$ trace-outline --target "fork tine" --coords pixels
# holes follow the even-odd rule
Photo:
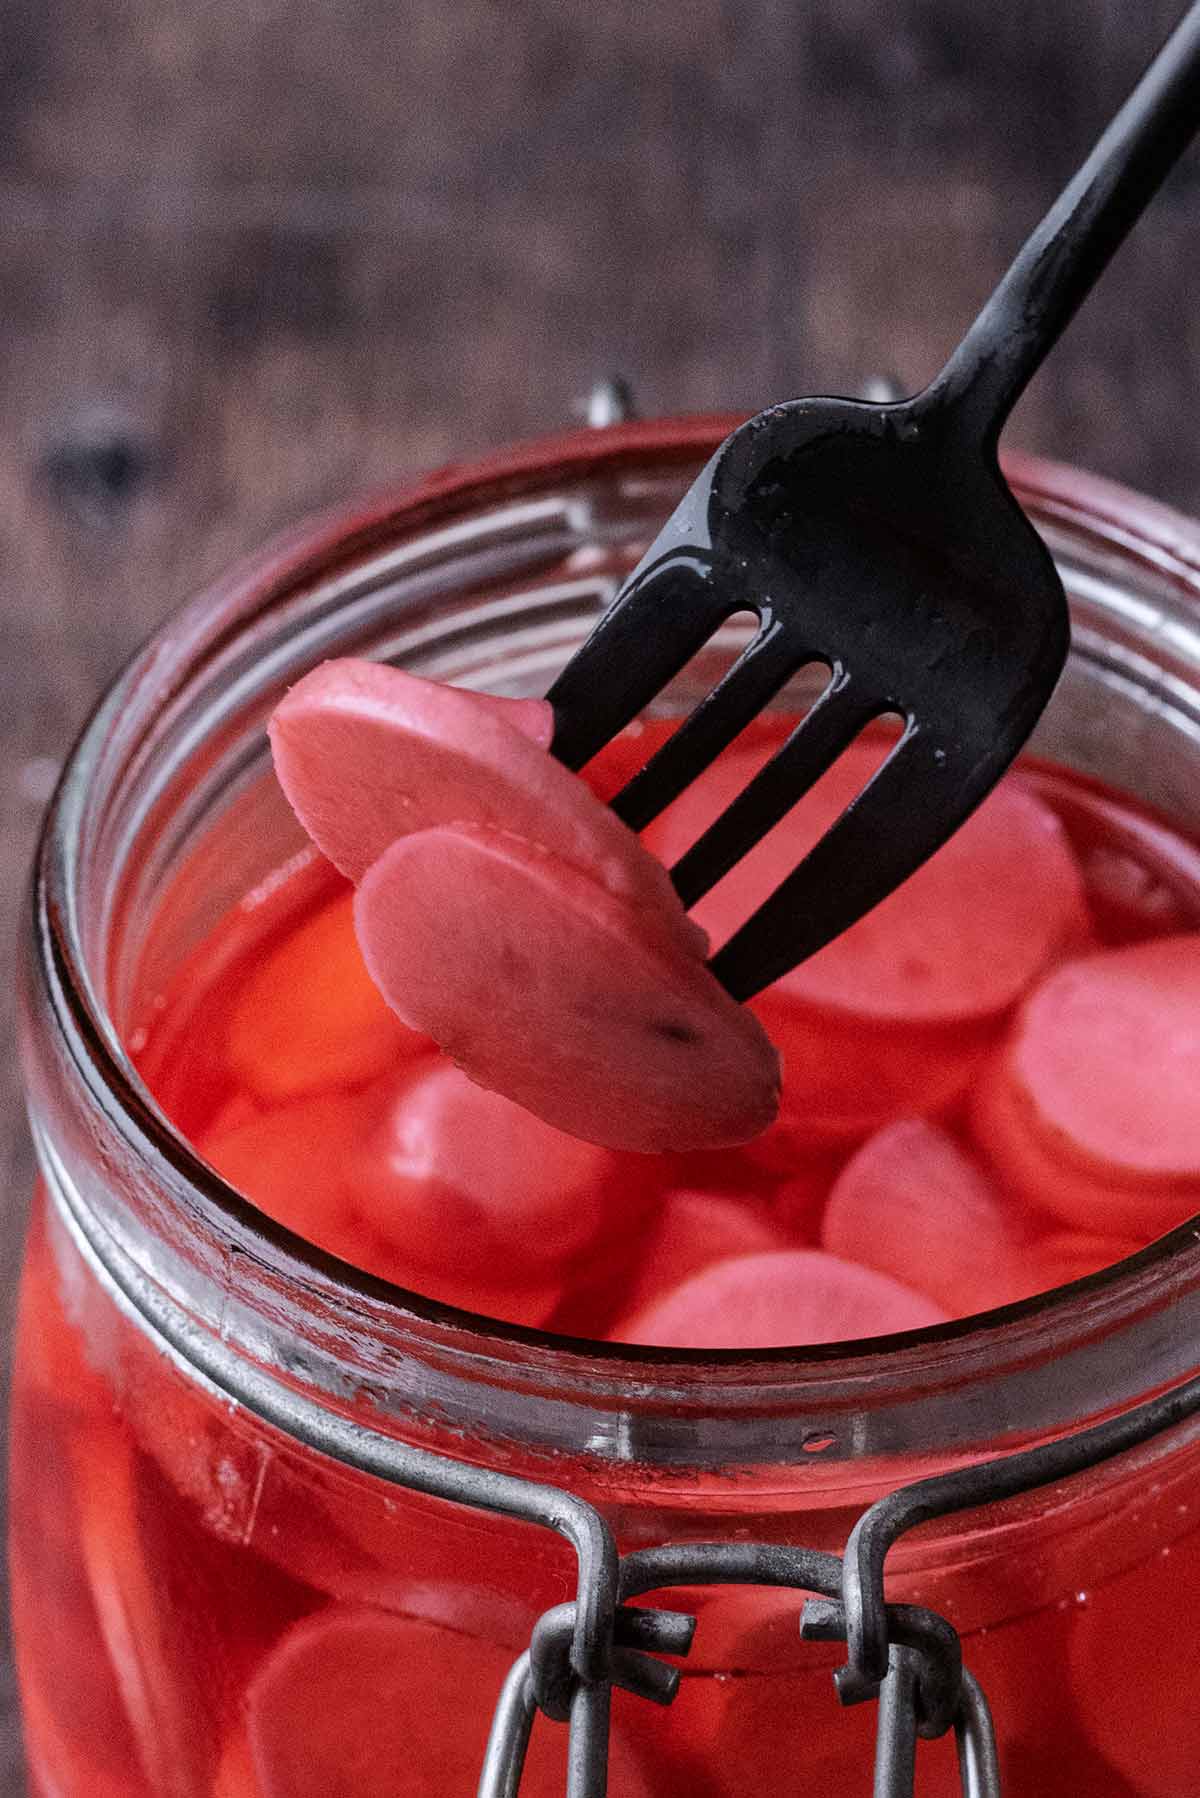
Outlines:
[[[736,999],[746,1000],[825,945],[889,893],[940,846],[986,794],[1002,770],[981,760],[962,778],[947,775],[944,749],[921,729],[912,726],[864,790],[798,866],[710,961],[711,970]],[[953,794],[953,804],[939,806],[929,795],[939,781]],[[895,818],[904,817],[904,831],[895,830]]]
[[[569,768],[579,769],[638,715],[678,673],[726,619],[751,603],[716,590],[707,578],[706,569],[692,557],[673,556],[633,577],[546,694],[556,713],[552,753]]]
[[[862,729],[885,708],[877,698],[857,695],[844,671],[838,670],[825,691],[781,748],[671,869],[672,880],[686,908],[695,904],[800,800]]]
[[[714,688],[706,695],[655,755],[611,801],[613,809],[633,830],[641,830],[673,802],[693,779],[763,710],[797,669],[818,657],[815,651],[806,652],[779,620],[766,623]]]

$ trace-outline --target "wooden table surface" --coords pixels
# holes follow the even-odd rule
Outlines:
[[[979,301],[1180,11],[1181,0],[1020,0],[1006,8],[959,0],[692,0],[687,6],[619,0],[359,0],[308,7],[286,0],[7,0],[0,13],[0,798],[0,931],[11,941],[38,813],[67,745],[98,689],[140,637],[228,559],[307,510],[429,464],[566,422],[596,377],[623,370],[646,411],[756,406],[801,391],[850,391],[885,371],[913,389],[933,373]],[[1183,165],[1019,409],[1010,440],[1102,470],[1192,509],[1200,503],[1200,159]],[[10,1209],[0,1265],[0,1326],[9,1320],[30,1162],[11,1052],[0,1058],[0,1145]],[[11,1677],[0,1680],[0,1798],[23,1791]]]

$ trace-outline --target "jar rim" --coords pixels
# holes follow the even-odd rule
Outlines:
[[[1004,1333],[1015,1356],[1035,1354],[1058,1320],[1082,1306],[1090,1334],[1118,1329],[1124,1317],[1160,1304],[1162,1270],[1192,1268],[1200,1254],[1194,1224],[1185,1222],[1133,1256],[1075,1282],[997,1309],[914,1331],[857,1341],[763,1349],[680,1350],[593,1341],[488,1319],[408,1292],[326,1254],[263,1215],[217,1175],[148,1098],[98,998],[64,892],[81,787],[88,780],[99,735],[154,661],[157,646],[167,637],[212,651],[205,637],[215,597],[244,596],[238,628],[290,594],[351,565],[398,534],[425,530],[466,509],[530,497],[553,483],[603,473],[691,464],[710,453],[741,417],[715,415],[630,422],[527,442],[476,461],[439,470],[417,483],[301,528],[244,565],[157,631],[100,701],[70,755],[46,819],[34,875],[36,962],[58,1028],[72,1039],[72,1057],[132,1153],[171,1166],[214,1229],[230,1225],[261,1250],[359,1300],[459,1346],[478,1343],[494,1354],[547,1355],[558,1370],[584,1360],[613,1374],[618,1368],[653,1396],[668,1398],[699,1370],[718,1383],[751,1375],[772,1386],[784,1375],[853,1386],[883,1370],[927,1382],[950,1349],[961,1372],[976,1354],[984,1360]],[[1036,457],[1006,456],[1006,475],[1034,514],[1099,539],[1200,601],[1200,524],[1111,481]]]

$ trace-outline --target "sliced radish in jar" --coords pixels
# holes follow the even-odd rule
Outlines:
[[[772,1219],[771,1210],[762,1202],[698,1191],[676,1191],[663,1196],[653,1229],[643,1246],[637,1270],[622,1307],[622,1317],[633,1317],[668,1295],[689,1276],[712,1263],[740,1255],[783,1250],[792,1246],[785,1231]],[[619,1340],[623,1334],[620,1321],[610,1332]]]
[[[974,1110],[975,1134],[999,1168],[1031,1201],[1072,1226],[1096,1233],[1150,1238],[1181,1222],[1200,1204],[1200,936],[1193,933],[1102,952],[1067,964],[1048,976],[1023,1007],[1010,1040],[982,1086]]]
[[[389,1093],[370,1091],[299,1100],[200,1141],[200,1151],[219,1173],[262,1211],[315,1246],[375,1276],[450,1305],[510,1322],[536,1326],[546,1322],[562,1295],[563,1272],[533,1252],[515,1257],[494,1254],[486,1265],[461,1262],[450,1223],[474,1215],[467,1199],[392,1172],[378,1160],[390,1144]],[[430,1240],[440,1218],[435,1255]]]
[[[782,1347],[854,1340],[925,1327],[946,1321],[949,1313],[924,1295],[883,1274],[820,1251],[800,1250],[740,1256],[705,1268],[625,1324],[622,1340],[645,1346],[705,1349]]]
[[[610,1151],[560,1131],[498,1093],[481,1088],[445,1061],[434,1061],[402,1088],[362,1147],[359,1190],[378,1230],[393,1233],[405,1252],[436,1271],[450,1259],[460,1275],[501,1284],[534,1270],[543,1275],[587,1247],[612,1207],[634,1199],[627,1164]]]
[[[900,1280],[959,1315],[1010,1303],[1039,1289],[1039,1274],[1029,1235],[1013,1205],[945,1131],[921,1119],[906,1119],[871,1138],[847,1164],[834,1185],[824,1215],[820,1245],[829,1252]]]
[[[645,924],[641,912],[557,856],[506,831],[465,825],[419,832],[395,842],[371,867],[356,896],[356,927],[368,968],[389,1003],[412,1028],[428,1032],[473,1079],[511,1098],[562,1130],[608,1146],[648,1151],[717,1146],[751,1138],[770,1123],[778,1102],[778,1059],[756,1020],[725,993],[701,962]]]

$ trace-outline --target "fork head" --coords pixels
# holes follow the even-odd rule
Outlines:
[[[839,934],[924,862],[980,802],[1026,741],[1061,672],[1069,640],[1067,603],[1050,555],[1003,480],[993,448],[968,437],[932,392],[887,406],[843,400],[802,400],[770,408],[736,430],[710,459],[599,623],[553,685],[554,751],[568,766],[581,767],[654,699],[733,613],[752,610],[760,629],[730,669],[612,804],[638,830],[671,803],[805,665],[824,664],[830,679],[820,699],[758,775],[671,870],[685,905],[693,905],[786,813],[871,720],[893,713],[902,723],[894,748],[862,792],[788,878],[713,958],[712,969],[736,998],[748,998]]]

